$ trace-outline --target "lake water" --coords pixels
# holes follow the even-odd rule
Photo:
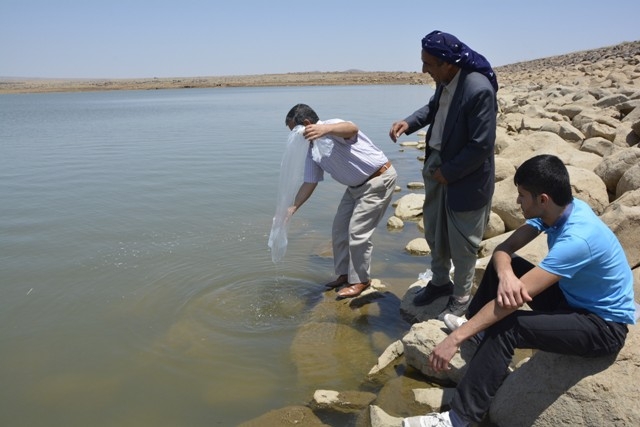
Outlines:
[[[233,426],[279,407],[307,403],[315,388],[358,389],[362,374],[329,370],[322,381],[302,381],[291,359],[290,344],[314,307],[325,297],[321,284],[333,279],[332,259],[318,255],[329,246],[332,217],[344,189],[328,177],[291,221],[288,251],[282,263],[273,265],[267,243],[276,201],[280,162],[288,132],[283,119],[290,107],[300,101],[312,105],[323,119],[338,117],[356,122],[387,154],[399,172],[400,198],[410,181],[421,181],[419,152],[394,145],[386,135],[393,120],[404,117],[426,102],[433,90],[418,86],[352,86],[344,87],[243,88],[7,95],[0,97],[0,426]],[[413,223],[394,233],[385,229],[391,208],[376,233],[372,274],[400,296],[426,267],[426,260],[403,253],[406,242],[421,235]],[[360,334],[382,329],[386,338],[375,343],[374,354],[399,337],[408,327],[399,319],[371,320],[358,326]],[[375,362],[375,358],[362,361],[365,373]]]

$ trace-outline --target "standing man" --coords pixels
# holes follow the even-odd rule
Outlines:
[[[538,155],[524,162],[517,170],[514,179],[518,192],[517,200],[527,221],[496,248],[467,314],[468,320],[451,315],[445,317],[445,323],[452,333],[435,347],[429,358],[429,365],[436,372],[449,369],[449,362],[464,340],[471,339],[480,344],[455,392],[449,412],[408,418],[403,421],[404,427],[439,426],[467,426],[473,422],[480,422],[488,411],[492,400],[508,373],[508,368],[516,348],[538,349],[549,352],[587,357],[597,357],[616,353],[624,346],[629,324],[635,324],[636,318],[633,287],[633,276],[623,249],[615,235],[594,213],[589,205],[573,197],[567,169],[558,157],[550,155]],[[549,252],[537,267],[513,254],[543,232],[547,233]],[[526,302],[532,311],[517,310]]]
[[[373,244],[370,238],[389,205],[394,190],[397,174],[387,157],[354,123],[338,119],[320,121],[318,116],[312,108],[304,104],[298,104],[293,107],[286,116],[285,124],[290,130],[299,125],[304,126],[304,138],[310,142],[305,164],[304,181],[296,195],[293,206],[289,208],[289,216],[294,214],[311,195],[326,171],[337,181],[347,186],[333,221],[332,240],[335,272],[337,279],[325,285],[328,289],[335,289],[347,285],[337,293],[340,298],[356,297],[370,286],[370,263]],[[314,144],[323,146],[314,148]]]
[[[446,306],[437,318],[441,319],[448,313],[461,316],[468,307],[478,251],[490,213],[495,177],[494,152],[497,108],[496,95],[498,88],[496,77],[488,61],[452,35],[434,30],[422,39],[422,72],[430,74],[436,84],[435,92],[429,103],[405,119],[393,123],[389,134],[394,143],[401,134],[410,134],[429,125],[426,137],[426,157],[422,172],[425,185],[425,200],[423,210],[425,237],[432,251],[432,279],[414,298],[415,305],[427,305],[442,296],[450,296]],[[455,270],[452,284],[450,274],[452,262]]]

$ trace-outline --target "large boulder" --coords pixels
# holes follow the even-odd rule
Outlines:
[[[613,144],[621,148],[627,148],[636,145],[640,142],[640,136],[636,135],[636,134],[631,123],[622,122],[616,129],[616,135],[614,139]]]
[[[404,354],[407,365],[413,367],[432,380],[445,384],[453,382],[458,383],[466,370],[466,363],[473,355],[477,347],[470,342],[463,343],[460,350],[452,359],[450,363],[451,369],[446,371],[436,372],[430,369],[428,360],[428,356],[436,345],[446,338],[447,334],[445,331],[444,323],[438,320],[433,319],[423,322],[414,324],[408,334],[401,339],[404,346]]]
[[[612,108],[608,109],[593,108],[584,109],[572,119],[572,125],[583,132],[587,138],[597,135],[590,135],[592,132],[596,132],[599,128],[604,133],[611,133],[610,137],[613,137],[613,130],[619,125],[620,121],[615,117],[619,115],[618,111]],[[604,135],[598,135],[607,138]],[[590,131],[586,130],[590,127]],[[604,126],[601,129],[600,126]]]
[[[633,191],[627,192],[620,198],[608,206],[600,217],[605,224],[615,233],[625,252],[629,265],[633,268],[640,266],[640,240],[638,232],[640,228],[640,189]]]
[[[583,151],[599,155],[601,157],[605,157],[612,154],[617,151],[621,150],[621,148],[617,146],[612,142],[605,139],[601,137],[595,137],[584,140],[580,148],[581,151]]]
[[[540,129],[542,131],[546,131],[554,133],[560,136],[564,140],[569,142],[580,143],[585,139],[585,135],[581,131],[577,129],[569,123],[563,121],[559,122],[553,121],[555,122],[548,122],[542,125]]]
[[[548,254],[548,247],[546,234],[542,233],[536,237],[536,238],[520,249],[515,253],[519,256],[526,259],[533,264],[538,264]],[[493,254],[496,247],[510,236],[513,232],[509,232],[502,235],[498,236],[482,241],[480,245],[479,254],[480,258],[489,257]]]
[[[331,390],[316,390],[310,403],[311,409],[326,410],[330,410],[335,412],[348,413],[357,413],[368,407],[376,398],[375,393],[353,390],[340,392]]]
[[[609,200],[606,187],[601,179],[593,172],[589,170],[568,165],[567,168],[570,178],[573,195],[589,204],[597,214],[601,214],[609,203]]]
[[[555,133],[543,131],[537,131],[514,140],[514,142],[504,149],[500,155],[502,157],[510,160],[514,166],[518,166],[526,160],[535,155],[544,153],[560,155],[561,153],[569,151],[574,151],[577,146],[564,140],[560,136]]]
[[[524,223],[524,218],[520,206],[516,203],[517,195],[517,190],[512,180],[504,180],[496,183],[492,203],[492,211],[498,215],[502,219],[506,231],[514,230]]]
[[[509,160],[500,156],[495,156],[495,178],[496,182],[504,180],[512,180],[514,174],[516,169],[513,163]]]
[[[447,296],[440,297],[430,304],[420,306],[416,306],[413,302],[413,300],[416,296],[427,284],[428,280],[420,279],[411,284],[402,299],[400,306],[400,312],[403,319],[407,322],[412,324],[426,320],[436,318],[440,312],[444,309],[448,300]]]
[[[485,229],[483,236],[483,239],[487,239],[495,237],[504,234],[506,230],[504,222],[494,211],[490,212],[490,217]]]
[[[636,107],[623,118],[622,122],[631,124],[632,129],[639,138],[640,136],[640,107]]]
[[[618,355],[596,358],[586,358],[543,352],[539,351],[526,363],[509,375],[498,391],[491,405],[490,414],[490,421],[498,426],[519,427],[594,426],[640,426],[640,408],[637,404],[638,394],[637,380],[640,376],[640,334],[637,326],[632,326],[626,344]]]
[[[640,163],[633,166],[626,171],[622,176],[618,182],[616,189],[616,198],[620,197],[626,192],[635,190],[640,188]]]
[[[414,193],[410,193],[401,197],[397,202],[394,215],[403,220],[417,220],[422,216],[425,197],[424,193],[420,194]]]
[[[421,256],[425,256],[430,254],[431,250],[425,238],[424,237],[420,237],[412,240],[405,246],[405,251],[412,255]]]
[[[615,193],[618,182],[626,171],[640,162],[640,147],[630,147],[630,148],[619,151],[603,159],[594,171],[602,180],[605,184],[607,189],[610,193]]]

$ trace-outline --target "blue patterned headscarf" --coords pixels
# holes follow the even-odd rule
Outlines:
[[[463,43],[453,35],[436,30],[426,35],[422,40],[422,48],[431,55],[466,70],[476,71],[486,76],[494,88],[497,93],[498,87],[497,77],[490,64],[483,55],[476,52]]]

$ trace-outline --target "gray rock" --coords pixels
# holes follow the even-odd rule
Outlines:
[[[638,390],[636,381],[640,376],[640,359],[638,349],[640,344],[638,326],[630,328],[626,345],[617,356],[594,358],[586,358],[542,352],[538,352],[524,365],[508,376],[493,400],[490,411],[490,421],[500,426],[518,426],[555,427],[560,425],[569,426],[640,426],[640,408],[637,404]]]
[[[640,163],[626,170],[618,182],[616,189],[616,198],[620,197],[626,192],[635,190],[640,188]]]
[[[404,348],[402,342],[399,340],[391,344],[383,353],[378,359],[376,365],[369,371],[368,375],[372,376],[377,374],[392,364],[399,357],[404,354]]]
[[[292,406],[276,410],[271,411],[259,417],[241,424],[237,427],[283,427],[292,426],[325,427],[331,427],[324,423],[315,415],[311,409],[305,406]]]
[[[601,108],[613,107],[625,102],[629,101],[628,97],[622,94],[614,94],[602,98],[595,103],[595,106]]]
[[[588,203],[597,214],[601,214],[609,203],[609,200],[606,187],[600,178],[592,171],[585,169],[567,165],[567,169],[570,177],[571,185],[574,196]]]
[[[489,221],[486,227],[484,232],[483,239],[487,239],[501,235],[505,233],[505,225],[499,215],[492,211],[490,215]]]
[[[581,152],[582,151],[599,155],[601,157],[605,157],[612,154],[622,148],[618,147],[612,142],[601,137],[595,137],[584,140],[580,148]]]
[[[383,410],[379,406],[371,405],[369,414],[371,427],[401,427],[402,423],[402,417],[394,417],[389,415]]]
[[[594,171],[602,180],[605,184],[608,191],[615,194],[616,189],[618,182],[622,176],[628,169],[637,164],[640,160],[640,147],[630,147],[630,148],[619,151],[603,159],[601,163],[596,167]]]
[[[320,409],[343,413],[358,413],[369,406],[376,398],[376,394],[368,392],[358,391],[344,391],[340,392],[329,390],[317,390],[314,394],[310,405],[312,409]]]
[[[624,250],[630,267],[633,268],[640,266],[640,241],[638,231],[640,228],[640,205],[630,206],[626,205],[625,195],[629,195],[629,199],[633,198],[637,200],[640,190],[636,190],[627,193],[619,199],[620,203],[614,203],[608,206],[604,213],[601,216],[602,221],[615,233]]]
[[[459,351],[452,359],[450,363],[451,369],[446,371],[436,372],[430,369],[428,362],[428,358],[434,347],[444,339],[447,335],[445,329],[444,323],[438,320],[433,319],[423,322],[414,324],[408,334],[404,336],[402,340],[405,351],[405,360],[408,365],[416,369],[430,379],[444,384],[451,383],[458,383],[466,370],[466,361],[470,360],[476,350],[476,346],[470,342],[464,342]]]
[[[514,174],[516,169],[512,162],[509,160],[500,156],[495,156],[495,176],[496,182],[504,180],[512,180]]]
[[[414,389],[415,401],[428,408],[427,412],[441,412],[445,406],[449,405],[455,391],[455,388],[439,388],[432,387],[432,388]]]
[[[393,229],[400,229],[404,227],[404,222],[399,218],[395,216],[391,216],[387,221],[387,227]]]
[[[425,197],[424,194],[409,193],[403,196],[397,201],[397,205],[395,211],[395,216],[399,218],[404,220],[411,219],[417,219],[422,216],[423,212],[423,206]]]
[[[545,131],[552,132],[558,135],[566,141],[571,142],[581,142],[585,139],[585,135],[579,130],[573,126],[569,123],[565,122],[548,122],[540,128],[541,131]]]
[[[420,238],[416,238],[410,241],[405,247],[405,251],[412,255],[423,256],[429,255],[432,252],[425,238],[421,236]]]
[[[516,229],[525,221],[520,208],[516,203],[517,195],[517,191],[515,186],[512,181],[507,179],[496,183],[492,204],[492,211],[498,215],[502,220],[505,226],[505,231],[511,231]]]

